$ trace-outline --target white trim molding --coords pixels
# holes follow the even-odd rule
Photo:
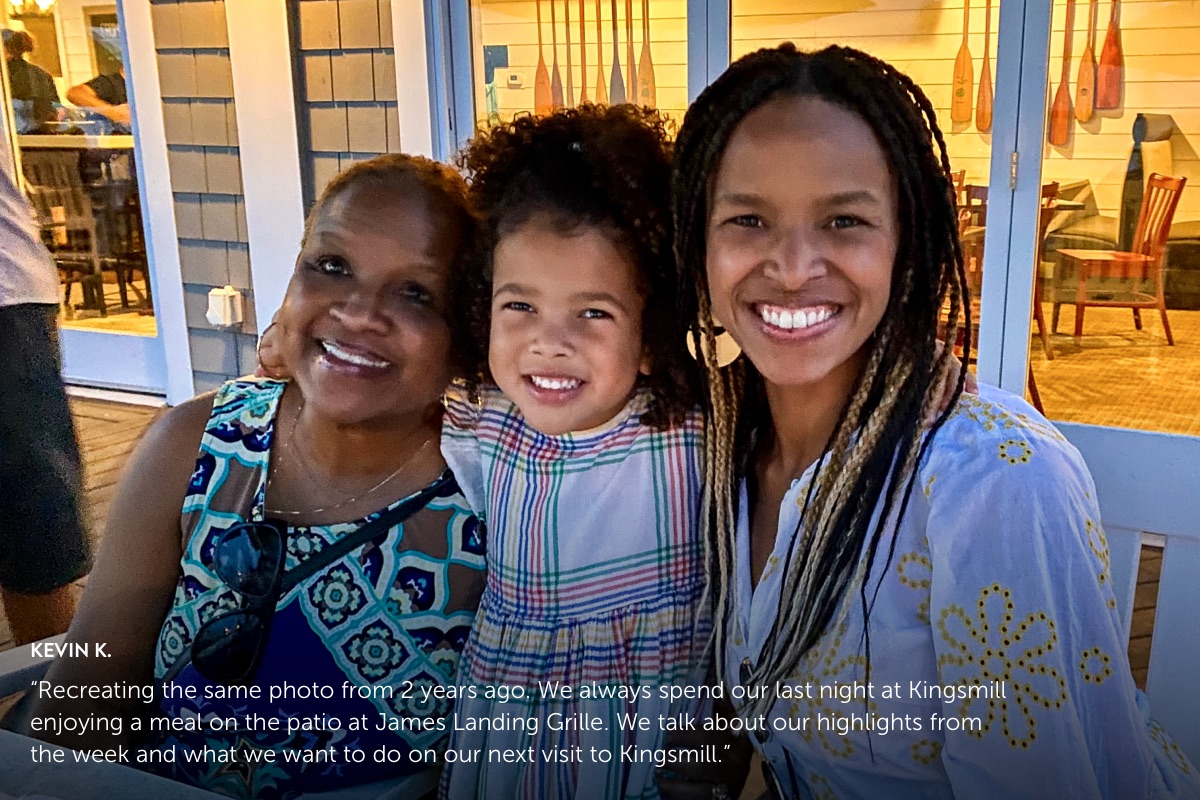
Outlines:
[[[236,116],[251,267],[251,281],[258,329],[261,334],[282,302],[303,234],[304,213],[287,4],[285,0],[237,0],[225,3]]]

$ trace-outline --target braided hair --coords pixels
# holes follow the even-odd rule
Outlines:
[[[867,348],[865,363],[817,465],[787,557],[777,615],[760,660],[750,676],[751,684],[773,686],[797,675],[805,655],[834,620],[850,587],[857,583],[865,621],[875,598],[866,583],[886,528],[903,518],[925,448],[961,395],[965,375],[959,374],[950,405],[928,426],[955,367],[953,349],[961,315],[970,331],[969,309],[948,156],[932,105],[914,81],[884,62],[854,49],[837,46],[803,53],[790,43],[752,53],[738,60],[698,97],[687,113],[676,143],[672,192],[676,226],[675,246],[681,286],[695,287],[683,300],[696,350],[705,354],[702,370],[707,387],[704,517],[707,523],[707,566],[715,608],[717,664],[724,671],[738,483],[750,470],[755,421],[769,419],[762,377],[744,356],[726,368],[718,367],[706,267],[706,231],[710,184],[732,135],[748,113],[774,98],[815,96],[857,113],[873,131],[888,160],[898,188],[899,241],[887,308]],[[767,714],[774,697],[768,696],[745,709],[746,713]],[[939,347],[939,315],[948,312]],[[893,559],[894,537],[884,564],[885,572]],[[869,672],[870,638],[865,632],[866,653]]]
[[[472,347],[469,358],[469,383],[491,382],[487,360],[491,315],[493,256],[499,241],[539,215],[546,215],[558,230],[569,233],[583,226],[595,227],[613,242],[634,267],[635,284],[644,301],[642,320],[643,344],[651,359],[651,375],[638,378],[652,393],[643,421],[654,428],[677,424],[697,405],[698,371],[686,352],[685,326],[679,313],[677,277],[672,251],[670,192],[672,122],[660,112],[627,104],[608,107],[587,104],[541,116],[523,115],[479,133],[457,159],[470,181],[471,196],[482,217],[482,231],[465,307]]]

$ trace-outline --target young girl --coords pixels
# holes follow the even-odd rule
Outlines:
[[[659,687],[703,685],[709,624],[701,610],[704,585],[698,529],[700,422],[676,299],[669,216],[669,149],[664,117],[645,109],[587,107],[539,118],[525,117],[480,135],[462,157],[483,222],[482,269],[467,305],[478,346],[474,392],[450,396],[443,431],[442,452],[488,529],[488,581],[459,675],[469,695],[460,701],[450,749],[475,758],[447,765],[442,787],[451,798],[629,798],[657,796],[653,761],[664,740],[659,715],[701,711],[701,703],[671,704]],[[531,759],[507,764],[489,757],[489,749],[531,752]],[[487,687],[523,687],[523,695],[506,701]],[[648,729],[621,725],[622,714],[649,719]]]

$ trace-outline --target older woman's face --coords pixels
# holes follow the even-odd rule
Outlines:
[[[881,320],[887,305],[898,242],[896,187],[885,154],[865,121],[853,112],[814,97],[779,97],[757,108],[741,122],[728,143],[711,188],[707,234],[707,272],[714,316],[723,324],[769,383],[797,386],[814,384],[857,357]]]
[[[455,245],[423,200],[415,193],[404,194],[380,189],[350,187],[325,205],[303,247],[284,304],[286,337],[281,347],[283,357],[307,404],[338,423],[353,424],[421,414],[437,403],[450,379],[450,331],[446,319],[450,263]]]

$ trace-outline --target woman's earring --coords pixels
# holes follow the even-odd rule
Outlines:
[[[730,333],[722,327],[718,321],[713,319],[714,325],[716,352],[718,366],[723,368],[734,362],[741,354],[741,349]],[[696,359],[696,352],[692,335],[688,333],[687,338],[687,348],[692,357]],[[701,337],[701,347],[707,347],[703,337]]]

